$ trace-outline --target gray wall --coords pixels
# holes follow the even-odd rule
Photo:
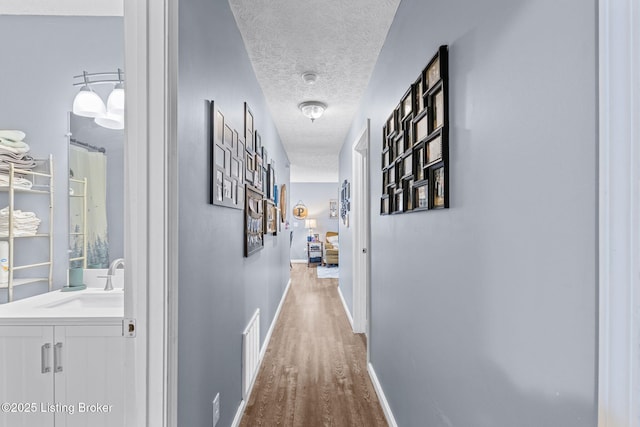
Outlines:
[[[280,185],[289,183],[288,160],[258,84],[232,13],[226,1],[184,0],[179,3],[179,82],[178,105],[179,179],[179,317],[178,426],[212,426],[212,401],[216,393],[220,392],[221,416],[219,426],[229,426],[241,400],[241,334],[256,309],[261,309],[261,341],[265,336],[289,278],[289,239],[286,233],[265,237],[265,248],[249,258],[243,258],[243,211],[209,204],[209,166],[208,109],[205,100],[212,99],[235,129],[243,129],[243,101],[248,102],[254,114],[256,127],[261,133],[263,144],[276,162]]]
[[[305,220],[296,220],[291,213],[293,207],[300,199],[308,209],[308,218],[312,218],[317,220],[317,228],[312,232],[315,234],[320,234],[320,239],[324,242],[326,231],[333,231],[338,232],[338,219],[329,219],[329,200],[334,199],[339,200],[339,183],[301,183],[293,182],[290,187],[290,193],[291,205],[288,213],[290,218],[291,226],[293,233],[293,239],[290,254],[292,260],[307,260],[306,246],[309,230],[304,228],[305,224]]]
[[[39,16],[0,16],[0,55],[6,60],[0,75],[0,129],[20,129],[27,134],[26,140],[34,157],[46,157],[50,154],[54,155],[55,181],[56,190],[53,233],[54,245],[54,289],[66,285],[68,262],[68,210],[66,189],[68,176],[67,155],[67,113],[71,110],[73,99],[78,90],[72,86],[73,77],[83,71],[96,72],[123,68],[124,49],[123,22],[122,17],[61,17]],[[15,288],[15,298],[19,299],[47,291],[45,282]],[[32,199],[45,196],[21,196],[28,210],[46,209],[49,200],[40,199],[40,205],[32,206],[26,198]],[[34,245],[42,245],[43,241],[35,243],[29,238],[29,253]],[[6,291],[2,290],[0,294],[0,302],[6,301]],[[15,262],[21,262],[20,255],[16,254]],[[1,203],[3,207],[7,205],[6,198]],[[49,225],[43,222],[42,231]],[[38,214],[44,220],[47,214]],[[46,258],[46,246],[42,249]]]
[[[597,130],[596,1],[507,0],[430,2],[402,0],[341,155],[340,180],[350,177],[350,146],[369,116],[371,120],[372,274],[371,290],[372,310],[371,359],[399,426],[538,426],[583,427],[596,425],[597,307]],[[387,216],[377,215],[381,184],[380,159],[382,124],[441,43],[450,45],[450,169],[451,209],[432,212]],[[347,239],[341,237],[341,253],[348,254]],[[341,260],[341,276],[350,262]]]

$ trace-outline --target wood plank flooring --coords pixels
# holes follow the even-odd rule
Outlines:
[[[387,426],[381,406],[367,372],[365,343],[362,335],[353,334],[337,291],[338,279],[316,279],[316,268],[309,268],[303,264],[293,264],[291,275],[292,283],[273,333],[240,425],[244,427],[267,426],[282,426],[309,427],[324,426],[343,427],[360,426],[364,427]]]

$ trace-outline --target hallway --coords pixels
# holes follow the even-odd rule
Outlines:
[[[292,282],[263,361],[241,423],[244,427],[282,425],[291,426],[387,426],[386,422],[375,391],[367,373],[365,344],[362,336],[353,334],[343,308],[337,288],[338,279],[316,279],[316,268],[308,268],[302,264],[294,264],[291,274]]]

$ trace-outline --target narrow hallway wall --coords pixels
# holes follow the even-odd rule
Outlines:
[[[351,178],[351,145],[367,119],[371,118],[371,137],[372,309],[371,360],[399,426],[583,427],[597,425],[597,82],[597,6],[595,1],[507,0],[430,2],[402,0],[366,92],[341,153],[340,180]],[[390,216],[378,216],[382,182],[380,155],[384,122],[441,44],[449,44],[450,110],[450,209]],[[349,240],[341,237],[341,252],[350,253]],[[344,295],[350,295],[349,283],[340,282]],[[350,267],[345,259],[340,273]]]
[[[225,121],[241,132],[244,126],[244,101],[248,103],[254,114],[256,127],[271,158],[275,159],[280,183],[289,185],[288,160],[258,84],[232,13],[226,1],[184,0],[179,5],[179,84],[178,96],[179,182],[180,211],[179,228],[179,309],[178,426],[212,426],[212,399],[220,392],[221,417],[218,426],[229,426],[241,401],[241,334],[257,308],[261,310],[260,337],[263,342],[289,278],[289,240],[285,233],[274,236],[265,236],[265,248],[249,258],[243,258],[243,211],[209,204],[209,112],[206,100],[213,99],[224,115]]]

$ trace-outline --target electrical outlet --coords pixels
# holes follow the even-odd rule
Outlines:
[[[213,403],[213,427],[215,427],[217,424],[220,418],[220,396],[218,392],[215,397],[212,403]]]

